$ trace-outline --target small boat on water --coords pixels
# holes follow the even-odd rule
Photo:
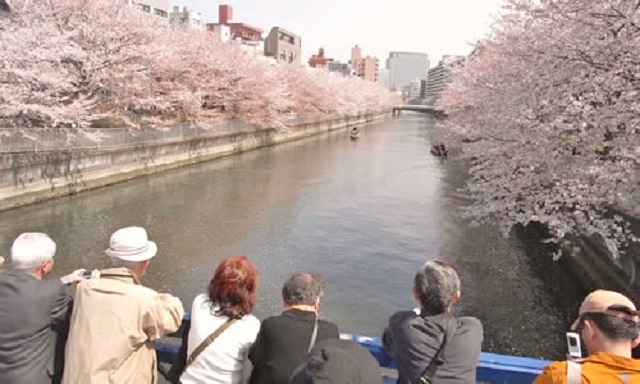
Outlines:
[[[357,128],[355,126],[350,132],[350,139],[352,140],[356,140],[358,138],[359,134],[359,132]]]
[[[435,156],[439,156],[445,158],[447,157],[448,152],[444,144],[433,144],[430,149],[430,153]]]

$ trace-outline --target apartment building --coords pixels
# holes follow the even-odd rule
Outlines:
[[[275,58],[277,62],[283,62],[291,64],[301,64],[301,37],[281,27],[273,27],[264,41],[264,56]]]
[[[370,56],[368,55],[363,57],[361,48],[357,45],[352,48],[351,55],[351,59],[350,63],[355,71],[356,75],[366,81],[374,82],[378,82],[379,64],[379,60],[374,56]]]

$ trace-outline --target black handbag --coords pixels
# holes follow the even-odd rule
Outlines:
[[[187,354],[187,344],[188,336],[190,329],[190,322],[186,322],[182,330],[182,342],[176,358],[171,366],[169,371],[166,376],[167,380],[172,384],[180,384],[180,377],[186,368]]]

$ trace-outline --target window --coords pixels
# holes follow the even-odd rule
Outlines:
[[[141,10],[149,13],[151,12],[151,7],[148,5],[141,5]]]
[[[286,59],[286,52],[283,50],[281,50],[279,56],[279,60],[285,61]]]
[[[295,39],[291,36],[281,33],[279,33],[279,40],[286,42],[293,45],[295,41]]]
[[[291,52],[289,52],[288,57],[288,61],[289,63],[293,63],[295,55],[294,57],[294,54]]]

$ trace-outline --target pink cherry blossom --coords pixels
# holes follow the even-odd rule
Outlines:
[[[397,100],[395,96],[377,85],[357,80],[337,77],[326,72],[312,72],[290,65],[278,65],[259,60],[243,51],[235,44],[219,42],[210,32],[171,28],[164,19],[140,11],[117,0],[10,0],[11,15],[0,19],[0,124],[22,129],[61,126],[88,127],[95,119],[108,118],[118,120],[133,128],[143,125],[157,126],[185,120],[203,127],[211,126],[216,122],[236,119],[263,128],[282,128],[291,117],[310,114],[336,114],[389,109]]]
[[[628,221],[621,216],[611,214],[611,207],[632,214],[639,199],[638,183],[640,105],[640,1],[620,0],[556,0],[552,1],[510,0],[504,15],[497,20],[491,35],[478,43],[466,66],[458,71],[439,103],[449,116],[444,125],[452,140],[457,140],[466,156],[472,160],[471,175],[468,190],[475,201],[465,213],[477,221],[498,221],[506,234],[514,224],[544,223],[551,229],[552,241],[560,242],[577,235],[599,237],[614,257],[639,240],[630,230]]]

